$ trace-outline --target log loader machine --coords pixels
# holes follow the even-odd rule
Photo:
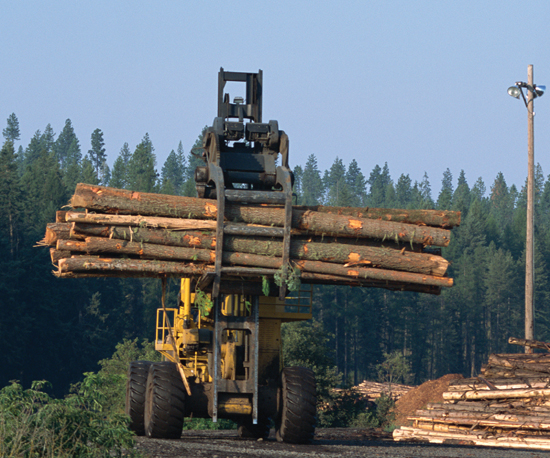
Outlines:
[[[218,114],[204,135],[202,156],[204,164],[196,168],[195,177],[198,197],[217,200],[217,217],[214,271],[199,278],[182,278],[177,308],[166,308],[165,303],[157,312],[155,347],[163,356],[163,362],[136,361],[130,364],[126,394],[126,411],[136,434],[157,438],[180,438],[185,417],[235,420],[240,437],[266,438],[274,421],[277,440],[293,443],[309,443],[313,438],[316,420],[316,389],[313,371],[302,367],[282,367],[281,348],[281,323],[311,318],[311,285],[302,284],[288,292],[292,270],[289,263],[291,229],[293,176],[288,164],[288,137],[278,126],[277,121],[262,122],[262,71],[255,73],[225,72],[222,67],[218,76]],[[283,242],[282,268],[278,270],[228,266],[222,265],[224,234],[276,237]],[[224,218],[226,203],[279,206],[285,209],[285,227],[259,227],[233,223]],[[245,97],[235,97],[233,103],[225,92],[226,82],[245,83]]]

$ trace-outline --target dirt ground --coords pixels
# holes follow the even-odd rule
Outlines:
[[[235,430],[183,431],[182,437],[177,440],[168,440],[150,439],[143,437],[138,437],[136,448],[149,458],[181,458],[185,457],[202,458],[242,458],[261,457],[265,458],[300,457],[346,457],[369,458],[391,457],[400,458],[537,458],[550,457],[550,452],[455,445],[441,445],[418,442],[394,442],[390,433],[377,428],[321,428],[316,430],[312,445],[295,445],[277,442],[273,429],[268,440],[239,439]],[[397,424],[403,425],[407,423],[406,417],[430,402],[440,402],[451,380],[462,378],[460,374],[449,374],[437,380],[427,382],[412,390],[402,397],[396,404]]]
[[[182,458],[186,457],[201,458],[250,458],[254,457],[273,458],[329,457],[386,458],[503,458],[550,458],[550,452],[488,448],[467,446],[393,442],[391,434],[375,429],[332,428],[317,430],[313,444],[309,445],[296,445],[280,443],[275,440],[273,429],[268,440],[262,441],[238,438],[236,430],[184,431],[180,440],[165,440],[138,438],[137,448],[149,458]]]

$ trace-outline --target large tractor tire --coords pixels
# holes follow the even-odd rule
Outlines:
[[[135,361],[130,364],[127,381],[126,390],[125,413],[130,416],[131,421],[130,428],[137,436],[145,436],[144,419],[145,395],[146,385],[149,369],[152,363],[148,361]]]
[[[239,423],[237,431],[240,438],[266,439],[269,437],[270,429],[270,420],[267,418],[259,418],[257,424],[252,424],[252,418],[250,417],[240,423]]]
[[[181,437],[184,419],[185,409],[185,389],[179,372],[175,364],[171,362],[160,362],[152,364],[149,370],[146,389],[146,397],[144,413],[144,420],[145,432],[147,436],[153,438],[176,439]]]
[[[282,381],[281,394],[281,399],[277,424],[276,437],[278,441],[297,444],[307,444],[312,442],[314,436],[316,421],[316,387],[314,373],[309,369],[301,367],[288,367],[283,369],[281,377]]]

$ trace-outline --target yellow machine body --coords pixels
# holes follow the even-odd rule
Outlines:
[[[214,322],[208,311],[197,304],[195,294],[191,290],[191,279],[182,279],[181,283],[179,308],[161,308],[157,310],[155,349],[161,353],[165,360],[180,363],[186,375],[196,384],[207,384],[213,382],[212,354]],[[284,301],[280,301],[277,297],[259,296],[258,365],[258,380],[260,384],[276,376],[282,370],[281,345],[281,324],[285,322],[310,319],[312,315],[312,294],[311,285],[304,285],[300,291],[290,293]],[[231,381],[248,379],[252,377],[248,363],[249,335],[248,330],[238,330],[228,329],[223,332],[220,353],[221,371],[220,378]],[[250,415],[252,406],[249,396],[241,396],[237,394],[219,398],[218,412],[221,416]],[[250,315],[250,296],[232,294],[224,296],[222,301],[221,314],[227,317],[245,317]]]

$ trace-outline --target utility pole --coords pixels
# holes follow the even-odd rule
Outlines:
[[[525,289],[525,339],[530,340],[534,340],[534,312],[535,308],[534,297],[534,96],[534,84],[533,65],[528,65],[527,102],[528,124],[528,170],[527,193],[527,212],[526,235],[526,266]],[[532,353],[532,348],[525,346],[525,353]]]
[[[528,65],[528,82],[516,82],[515,85],[508,88],[508,94],[515,98],[522,98],[527,109],[528,119],[528,171],[527,188],[526,255],[525,296],[525,339],[530,340],[534,340],[534,314],[535,310],[534,295],[534,180],[534,99],[543,95],[546,89],[546,86],[534,84],[533,65]],[[525,353],[532,353],[532,348],[525,346]],[[523,91],[524,87],[525,88],[527,92],[527,99]]]

